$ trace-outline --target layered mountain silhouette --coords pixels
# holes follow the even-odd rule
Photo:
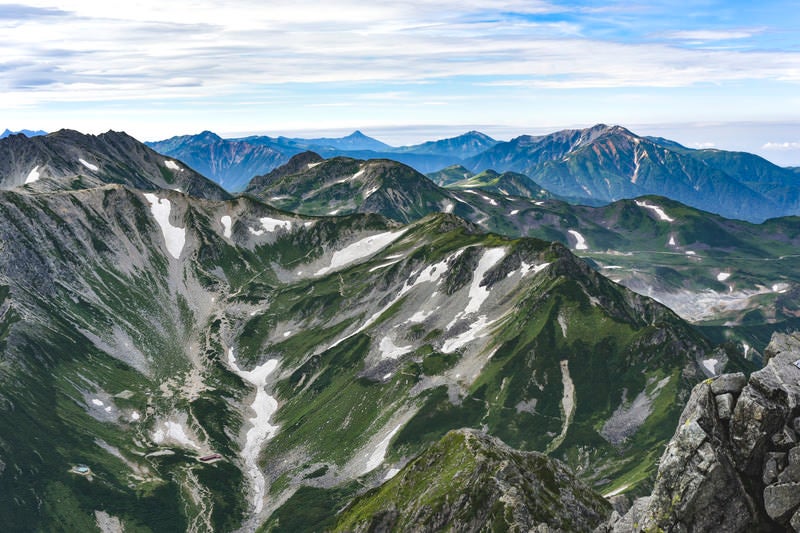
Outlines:
[[[461,166],[473,175],[488,171],[500,173],[512,172],[526,176],[534,182],[533,189],[542,188],[551,194],[578,204],[601,205],[618,200],[646,195],[661,195],[694,207],[732,218],[757,222],[776,217],[800,214],[800,187],[797,183],[797,170],[779,167],[754,154],[716,150],[693,150],[667,139],[639,136],[622,127],[599,124],[587,129],[565,130],[542,136],[521,136],[506,142],[499,142],[481,133],[472,131],[457,137],[405,147],[391,147],[358,132],[343,138],[300,139],[281,137],[249,137],[244,139],[224,140],[207,133],[149,144],[158,151],[185,161],[233,191],[243,190],[252,177],[266,174],[300,152],[313,151],[325,158],[343,156],[358,159],[391,159],[407,165],[422,173],[437,173],[446,167]]]

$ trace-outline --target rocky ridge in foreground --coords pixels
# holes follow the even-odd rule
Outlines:
[[[766,353],[769,364],[746,379],[743,374],[727,374],[706,381],[696,386],[681,416],[678,428],[661,459],[657,479],[651,496],[637,500],[627,514],[613,522],[608,531],[618,532],[641,531],[714,531],[737,532],[772,531],[800,531],[800,396],[800,333],[774,335]]]

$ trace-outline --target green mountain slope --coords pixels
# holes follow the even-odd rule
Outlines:
[[[558,244],[488,235],[452,215],[437,214],[405,226],[376,215],[312,218],[284,213],[246,197],[223,202],[198,199],[173,191],[141,192],[114,184],[93,189],[32,194],[24,188],[0,193],[0,297],[0,411],[0,495],[0,512],[7,530],[90,529],[100,520],[118,520],[127,528],[158,531],[254,529],[305,486],[322,491],[346,489],[354,480],[372,487],[453,428],[483,428],[518,448],[550,452],[579,470],[581,477],[600,488],[645,485],[690,385],[702,378],[707,357],[721,358],[701,336],[665,308],[607,281]],[[222,457],[207,464],[197,458],[215,452]],[[72,470],[86,464],[88,476]]]
[[[492,170],[487,170],[460,180],[447,183],[445,187],[453,190],[466,189],[478,189],[506,196],[517,196],[542,200],[552,198],[550,194],[524,175],[512,172],[498,173]]]
[[[476,432],[462,430],[448,433],[378,489],[359,498],[340,514],[334,531],[440,531],[446,528],[455,530],[530,531],[544,526],[563,531],[593,531],[611,512],[611,504],[578,480],[567,468],[545,455],[533,452],[523,453],[511,449],[498,440]]]
[[[410,167],[393,161],[380,159],[365,161],[341,157],[325,160],[311,151],[294,157],[290,162],[267,175],[255,177],[244,191],[280,208],[309,215],[337,215],[364,212],[378,213],[403,222],[419,219],[429,214],[454,209],[454,203],[444,191]]]
[[[514,237],[526,236],[561,242],[592,263],[612,280],[663,302],[692,322],[721,326],[747,327],[773,324],[767,330],[782,329],[781,325],[795,320],[800,309],[797,288],[800,265],[795,249],[800,243],[800,220],[791,217],[772,220],[758,225],[725,218],[660,197],[651,196],[617,202],[601,207],[578,206],[556,200],[529,199],[490,192],[486,187],[497,189],[502,175],[490,172],[456,180],[467,171],[459,167],[448,168],[437,178],[451,183],[441,189],[408,167],[386,161],[324,160],[315,154],[307,154],[251,183],[251,189],[272,205],[309,214],[375,212],[403,221],[412,221],[432,212],[450,211],[469,220],[483,230]],[[736,337],[745,351],[754,346],[763,349],[770,337],[752,330]],[[384,176],[403,176],[399,179],[384,180]],[[513,186],[503,181],[503,191]],[[517,181],[525,177],[509,174]]]

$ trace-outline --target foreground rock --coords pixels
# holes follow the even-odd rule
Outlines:
[[[611,505],[579,480],[561,463],[540,453],[518,451],[510,448],[497,439],[472,430],[452,431],[398,473],[392,480],[354,501],[341,515],[335,531],[525,531],[593,531],[611,512]]]
[[[800,446],[797,441],[800,422],[800,333],[790,335],[775,334],[766,352],[769,362],[763,369],[752,374],[746,383],[743,374],[724,375],[696,386],[681,417],[678,428],[662,457],[652,496],[638,501],[629,512],[609,528],[614,532],[644,531],[707,532],[800,531]]]

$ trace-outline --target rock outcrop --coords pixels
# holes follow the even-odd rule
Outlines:
[[[678,429],[661,458],[657,479],[651,496],[637,501],[629,512],[611,525],[609,531],[619,532],[640,531],[711,532],[800,531],[800,358],[800,332],[790,335],[776,333],[766,351],[767,365],[747,378],[742,374],[727,374],[706,381],[696,386],[681,416]]]
[[[401,470],[392,480],[355,500],[340,515],[334,531],[394,532],[407,531],[424,532],[445,531],[530,531],[543,533],[593,531],[611,512],[611,505],[577,478],[560,462],[540,453],[514,450],[495,438],[474,430],[462,429],[452,431]]]

